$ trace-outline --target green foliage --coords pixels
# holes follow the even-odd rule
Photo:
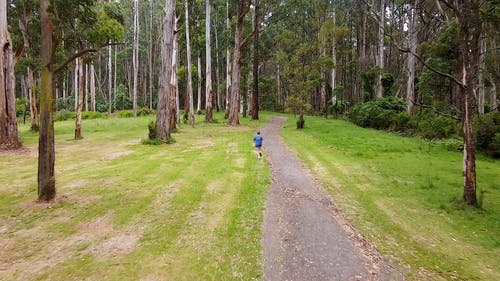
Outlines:
[[[418,126],[419,134],[426,139],[441,139],[448,138],[455,134],[456,134],[457,125],[457,121],[451,118],[442,116],[437,116],[430,114],[425,114],[420,117]]]
[[[56,111],[57,110],[67,110],[69,111],[74,110],[75,98],[73,94],[71,95],[64,99],[65,98],[59,98],[55,100]]]
[[[16,115],[17,117],[25,115],[29,110],[29,100],[25,98],[16,98],[15,106],[16,110]]]
[[[390,98],[382,98],[372,102],[368,102],[354,106],[348,114],[348,118],[354,123],[363,127],[369,127],[377,129],[388,129],[394,125],[394,120],[397,119],[399,123],[401,118],[396,116],[406,109],[404,101],[401,99],[389,97]]]
[[[137,114],[139,116],[144,116],[155,115],[156,113],[156,111],[152,109],[141,107],[143,108],[139,108]]]
[[[57,111],[54,115],[54,121],[63,121],[71,119],[75,119],[76,117],[76,112],[72,112],[64,109],[63,110]]]
[[[120,118],[129,118],[134,117],[133,110],[121,110],[114,113]]]
[[[294,95],[296,96],[289,96],[286,101],[286,109],[290,112],[294,114],[294,115],[309,111],[311,109],[311,105],[308,103],[304,102],[304,101],[301,97]]]
[[[406,135],[412,135],[417,134],[427,139],[439,139],[448,138],[457,133],[457,121],[451,118],[442,116],[427,112],[415,117],[410,115],[406,111],[406,103],[401,99],[389,97],[390,98],[382,98],[372,102],[368,102],[357,105],[350,110],[348,114],[349,120],[359,126],[387,130],[404,133]]]
[[[382,77],[381,78],[381,82],[383,87],[384,93],[383,92],[384,97],[392,96],[393,94],[393,90],[392,88],[394,84],[395,80],[394,76],[390,73],[383,73]]]
[[[156,123],[155,121],[151,121],[148,125],[149,134],[148,135],[149,140],[156,140],[157,138],[157,134]]]
[[[493,112],[480,116],[476,116],[473,122],[474,143],[477,149],[485,152],[486,154],[496,158],[500,158],[500,112]]]
[[[102,118],[104,115],[100,112],[87,111],[83,111],[82,114],[82,119],[93,119]]]
[[[54,121],[63,121],[71,119],[76,119],[77,112],[69,111],[65,109],[57,111],[54,115]],[[82,119],[93,119],[104,118],[102,117],[106,116],[99,112],[86,111],[82,111]]]
[[[375,95],[375,87],[377,82],[378,76],[379,71],[380,73],[380,68],[377,66],[375,66],[370,69],[364,72],[360,72],[360,77],[362,81],[363,88],[364,94],[364,101],[366,102],[374,99]]]
[[[124,111],[122,110],[132,109],[133,105],[133,101],[129,98],[127,90],[125,86],[126,85],[121,84],[117,87],[116,94],[114,101],[114,105],[113,105],[115,110],[119,110]]]

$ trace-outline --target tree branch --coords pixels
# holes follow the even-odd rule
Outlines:
[[[418,104],[420,103],[415,102],[415,100],[413,100],[413,104],[417,106],[425,108],[432,109],[432,111],[439,115],[451,118],[455,120],[461,121],[462,119],[462,118],[457,116],[445,113],[442,112],[435,108],[435,107],[423,104]]]
[[[54,74],[56,75],[60,73],[66,66],[74,60],[78,58],[83,56],[88,53],[92,53],[99,52],[99,50],[105,47],[111,46],[125,44],[123,43],[108,43],[95,48],[89,48],[81,50],[78,52],[69,57],[65,62],[60,65],[54,70]]]
[[[14,64],[15,66],[21,57],[24,51],[25,46],[23,45],[25,44],[21,44],[17,49],[15,54],[14,57]]]
[[[403,48],[396,43],[396,41],[392,35],[386,30],[385,26],[383,26],[385,36],[389,37],[391,39],[391,43],[400,51],[405,53],[409,53],[415,57],[421,63],[427,68],[433,72],[444,77],[448,78],[453,82],[460,86],[461,87],[465,87],[464,83],[459,80],[455,77],[450,74],[440,71],[433,67],[427,64],[424,59],[417,54],[413,52],[409,49],[407,48]],[[366,0],[362,0],[368,7],[372,15],[376,20],[377,24],[380,27],[379,21],[380,22],[378,15],[373,11],[373,9],[372,5],[367,2]]]

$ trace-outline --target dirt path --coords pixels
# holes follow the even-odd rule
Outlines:
[[[270,162],[273,180],[268,196],[264,218],[264,233],[263,237],[264,259],[264,280],[404,280],[400,274],[382,261],[376,250],[351,227],[345,221],[328,196],[312,178],[310,172],[288,148],[280,138],[278,133],[286,119],[273,117],[270,123],[262,129],[264,141],[265,152]]]

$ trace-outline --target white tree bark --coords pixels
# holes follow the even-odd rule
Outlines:
[[[226,53],[226,88],[225,99],[225,103],[226,111],[229,107],[230,91],[230,87],[232,83],[231,80],[231,61],[230,42],[231,30],[230,26],[229,9],[229,0],[226,0],[226,28],[228,32],[228,39]]]
[[[417,39],[417,27],[418,23],[417,10],[419,4],[419,0],[415,0],[415,5],[411,10],[409,24],[409,48],[412,53],[408,53],[407,61],[408,65],[407,89],[406,93],[407,111],[410,115],[414,113],[415,89],[414,90],[415,70],[416,66],[414,53],[416,53],[418,44]]]
[[[78,107],[78,103],[79,87],[78,83],[79,81],[78,77],[79,73],[78,73],[80,68],[79,67],[80,60],[78,59],[76,60],[75,60],[74,79],[73,90],[74,88],[74,98],[75,96],[74,103],[74,111],[76,112]]]
[[[202,86],[202,77],[201,60],[200,55],[198,55],[197,62],[198,71],[198,75],[197,94],[198,92],[197,101],[197,113],[199,114],[201,111],[201,104]]]
[[[335,93],[336,83],[336,68],[337,64],[336,53],[336,46],[335,31],[332,40],[332,57],[333,65],[331,73],[332,97],[332,105],[335,105],[337,98]],[[336,29],[336,10],[334,6],[333,8],[333,14],[332,16],[334,32]]]
[[[211,25],[211,0],[206,0],[205,2],[206,4],[205,35],[205,39],[206,45],[205,43],[206,57],[206,82],[205,93],[206,99],[205,104],[206,110],[205,121],[208,122],[212,121],[213,100],[212,79],[211,50],[211,35],[210,31]]]
[[[479,60],[478,65],[479,63],[477,82],[477,109],[479,114],[484,114],[485,104],[485,82],[484,75],[486,71],[485,59],[486,55],[486,44],[485,35],[484,33],[480,36],[479,41],[479,45],[480,51]]]
[[[113,95],[114,97],[112,83],[113,79],[113,75],[112,58],[112,46],[108,46],[108,103],[109,101],[108,109],[108,113],[110,113],[112,112],[113,104]]]
[[[133,59],[133,84],[134,82],[133,89],[133,109],[134,117],[137,117],[137,101],[138,81],[139,59],[139,13],[138,0],[134,0],[134,36]]]
[[[96,111],[96,95],[95,89],[96,91],[95,82],[95,68],[93,64],[91,64],[90,67],[90,87],[91,105],[91,109],[92,111]]]
[[[21,145],[18,134],[15,105],[15,83],[14,68],[15,64],[12,43],[8,30],[7,17],[7,4],[6,0],[0,0],[0,149],[12,149],[19,148]]]
[[[89,83],[89,69],[88,64],[85,64],[85,98],[85,111],[89,111],[88,95]]]
[[[188,0],[184,0],[185,2],[185,13],[186,37],[187,59],[188,77],[187,94],[189,101],[189,122],[191,126],[194,126],[195,119],[194,116],[194,105],[193,94],[192,71],[191,49],[189,23],[189,13]]]
[[[376,85],[376,98],[382,98],[383,96],[383,86],[381,82],[382,77],[384,68],[384,39],[385,35],[384,31],[385,21],[385,0],[381,0],[380,3],[380,21],[378,25],[378,47],[377,66],[378,64],[380,70]]]
[[[148,56],[149,64],[149,109],[153,109],[153,0],[149,0],[150,2],[150,20],[149,41],[149,52]]]
[[[175,28],[176,32],[174,35],[174,47],[173,68],[173,73],[172,77],[175,88],[175,105],[176,109],[175,114],[176,123],[180,123],[180,100],[179,93],[178,78],[179,54],[179,46],[177,36],[177,30],[178,22],[179,18],[175,18]]]
[[[216,27],[215,29],[215,33],[216,53],[216,105],[217,111],[219,111],[221,106],[221,102],[220,97],[221,99],[220,92],[220,80],[219,61],[219,51],[218,36],[218,32]]]

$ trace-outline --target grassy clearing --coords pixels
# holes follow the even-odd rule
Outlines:
[[[242,127],[232,128],[226,126],[222,115],[216,115],[220,123],[206,124],[199,119],[195,129],[184,124],[174,136],[176,143],[171,145],[141,145],[141,138],[147,138],[147,125],[153,117],[84,120],[82,132],[85,139],[77,141],[72,140],[75,121],[56,122],[56,176],[58,195],[56,202],[50,204],[36,203],[37,135],[29,132],[27,126],[21,126],[20,130],[26,150],[20,153],[0,153],[0,244],[3,248],[0,254],[0,280],[243,280],[261,279],[261,230],[262,212],[269,179],[268,167],[254,156],[251,141],[254,130],[264,122],[250,122],[244,119]]]
[[[290,118],[282,134],[286,141],[308,165],[357,229],[377,245],[382,254],[401,266],[411,280],[500,280],[500,162],[479,155],[477,162],[477,179],[482,202],[482,210],[475,210],[463,205],[461,201],[463,186],[461,174],[462,153],[449,151],[442,143],[402,137],[385,132],[361,128],[344,121],[307,117],[305,130],[295,130],[295,118]]]

